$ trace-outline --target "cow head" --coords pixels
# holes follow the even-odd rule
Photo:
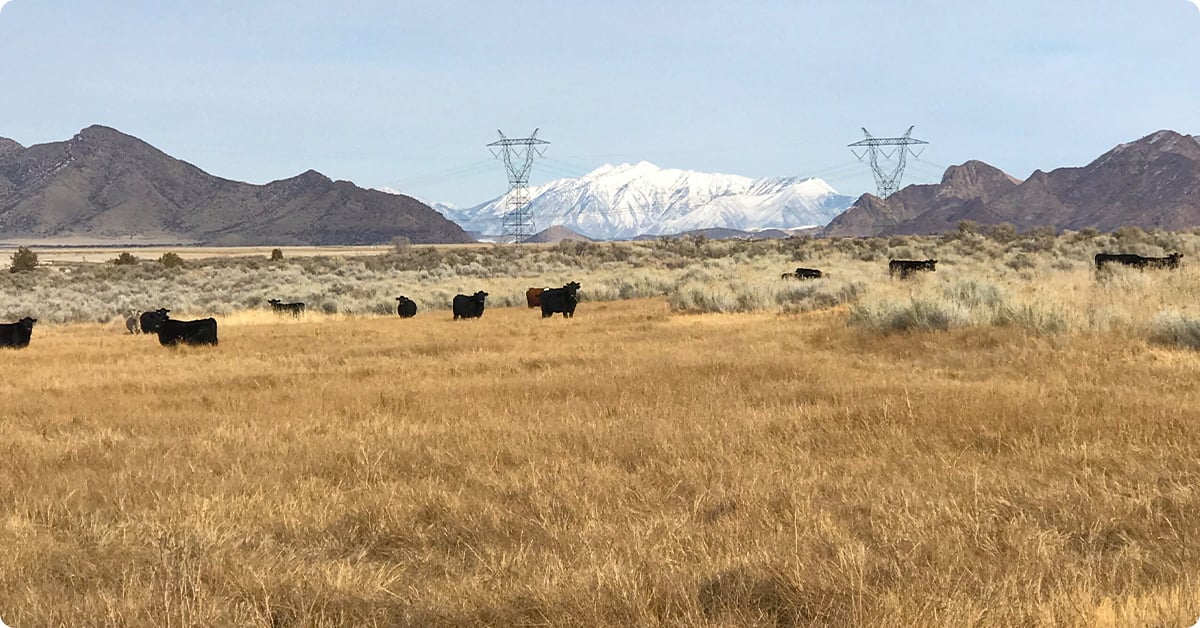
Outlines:
[[[270,299],[269,298],[268,303],[273,306],[277,306],[281,304],[281,301],[278,299]]]
[[[924,266],[930,270],[935,270],[935,267],[938,260],[934,259],[928,259],[924,261]]]
[[[473,296],[474,300],[479,303],[483,303],[485,299],[488,295],[488,293],[481,291],[477,291]]]
[[[1183,256],[1181,253],[1176,252],[1167,256],[1168,264],[1172,267],[1178,266],[1181,261]]]
[[[27,316],[19,320],[18,323],[22,328],[28,331],[32,330],[33,326],[38,320]]]

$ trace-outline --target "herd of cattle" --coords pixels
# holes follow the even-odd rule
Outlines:
[[[124,322],[130,334],[156,334],[162,346],[187,345],[218,345],[217,321],[212,318],[187,321],[171,319],[167,307],[151,311],[130,313]],[[579,282],[572,281],[560,288],[530,288],[525,294],[530,308],[540,307],[543,319],[560,312],[565,319],[573,317],[578,301]],[[33,327],[37,319],[26,317],[16,322],[0,324],[0,347],[23,348],[29,345]],[[471,295],[457,294],[452,301],[453,320],[480,318],[484,311],[487,292],[479,291]],[[302,316],[306,307],[303,302],[285,303],[276,298],[267,301],[274,312],[283,315]],[[417,304],[404,295],[397,299],[397,315],[402,318],[411,318],[417,314]]]
[[[1140,269],[1176,269],[1180,265],[1183,255],[1177,252],[1163,257],[1150,257],[1133,254],[1116,254],[1100,253],[1095,256],[1094,261],[1097,272],[1103,271],[1108,265],[1122,265]],[[889,276],[904,279],[917,272],[935,272],[938,259],[914,260],[891,259],[888,265]],[[797,268],[793,271],[781,274],[781,279],[817,279],[830,276],[821,270],[808,268]]]
[[[888,267],[889,275],[893,277],[906,278],[915,272],[932,272],[936,270],[937,260],[930,259],[926,260],[898,260],[894,259],[889,261]],[[781,279],[789,280],[793,279],[802,280],[827,278],[830,274],[818,269],[800,267],[793,271],[782,273]]]
[[[170,346],[181,344],[196,345],[218,345],[217,322],[212,318],[188,321],[170,319],[166,307],[158,310],[132,314],[125,320],[129,333],[157,334],[161,345]],[[560,288],[529,288],[526,293],[528,308],[540,308],[543,319],[560,312],[564,318],[572,318],[577,305],[580,283],[572,281]],[[1179,252],[1162,257],[1150,257],[1132,254],[1117,254],[1099,253],[1094,257],[1095,269],[1099,273],[1112,264],[1142,269],[1175,269],[1179,267],[1183,256]],[[15,322],[0,324],[0,348],[23,348],[29,345],[33,327],[37,319],[26,317]],[[479,318],[483,314],[487,292],[479,291],[471,295],[457,294],[452,301],[453,320]],[[919,272],[935,272],[938,259],[914,260],[893,259],[888,262],[889,276],[903,279]],[[275,313],[297,316],[304,315],[306,305],[302,302],[284,303],[276,298],[267,301]],[[797,268],[792,272],[783,273],[780,278],[802,280],[826,278],[829,274],[817,269]],[[417,304],[404,295],[397,298],[397,314],[402,318],[411,318],[417,314]]]

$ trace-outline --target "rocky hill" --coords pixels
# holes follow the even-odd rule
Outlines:
[[[1036,171],[1022,182],[985,163],[974,161],[949,168],[940,184],[907,186],[886,199],[865,195],[829,224],[823,233],[832,236],[855,236],[938,233],[953,230],[961,220],[971,220],[982,224],[1011,223],[1021,230],[1039,226],[1069,229],[1095,228],[1106,232],[1124,226],[1178,230],[1200,226],[1200,142],[1194,137],[1164,130],[1115,148],[1084,167],[1059,169],[1048,172]]]
[[[592,241],[592,239],[577,233],[567,228],[560,225],[555,225],[543,230],[540,232],[531,236],[525,241],[531,243],[556,243],[564,241]]]
[[[219,178],[165,154],[137,138],[103,126],[91,126],[67,141],[24,147],[10,139],[0,138],[0,239],[81,243],[167,243],[224,245],[318,245],[386,243],[400,235],[416,243],[465,242],[473,241],[462,229],[422,203],[409,197],[360,188],[347,181],[334,181],[314,171],[260,186]]]

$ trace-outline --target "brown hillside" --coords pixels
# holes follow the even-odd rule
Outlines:
[[[942,231],[947,223],[952,228],[960,220],[981,218],[965,218],[982,212],[987,201],[1000,196],[1016,187],[1019,181],[990,165],[974,160],[947,169],[940,184],[910,185],[898,191],[885,200],[870,194],[864,195],[850,208],[831,222],[823,232],[828,236],[871,236],[886,233],[921,233]]]
[[[525,242],[532,243],[557,243],[563,241],[593,241],[592,239],[575,232],[568,228],[561,225],[554,225],[543,230],[525,240]]]
[[[991,166],[975,161],[948,169],[940,185],[910,185],[884,200],[866,194],[824,230],[826,236],[849,236],[940,233],[954,229],[960,221],[968,220],[986,224],[1008,222],[1023,230],[1040,226],[1068,229],[1094,228],[1109,231],[1125,226],[1182,230],[1200,226],[1200,144],[1195,137],[1164,130],[1115,148],[1084,167],[1058,169],[1051,172],[1036,171],[1022,183]]]
[[[1042,225],[1073,229],[1089,227],[1108,231],[1124,226],[1178,230],[1200,226],[1200,144],[1195,138],[1170,131],[1160,131],[1135,142],[1118,146],[1083,168],[1063,168],[1047,173],[1037,172],[1014,191],[993,203],[989,208],[999,220],[1010,222],[1022,229]]]
[[[67,141],[23,147],[10,140],[0,140],[0,238],[91,240],[95,242],[139,240],[220,245],[259,244],[329,245],[386,243],[398,235],[419,243],[471,242],[463,230],[422,203],[409,197],[362,189],[347,181],[334,181],[314,171],[260,186],[215,177],[186,162],[170,157],[141,140],[104,126],[91,126]]]

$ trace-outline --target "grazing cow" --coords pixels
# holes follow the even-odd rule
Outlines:
[[[305,305],[303,302],[283,303],[278,299],[270,299],[268,302],[276,313],[283,314],[290,314],[294,316],[300,316],[304,314],[305,310]]]
[[[454,320],[473,318],[478,318],[482,316],[484,310],[485,302],[488,292],[479,291],[470,296],[460,294],[456,295],[453,299],[452,307]]]
[[[541,303],[541,295],[545,292],[546,288],[529,288],[526,292],[527,304],[530,309],[540,307]]]
[[[141,314],[140,319],[140,329],[143,334],[148,334],[157,332],[161,323],[168,319],[168,314],[170,310],[165,308],[160,308],[154,311],[148,311]]]
[[[25,317],[16,322],[0,324],[0,347],[23,348],[29,345],[33,326],[37,319]]]
[[[130,311],[125,320],[125,326],[130,334],[136,334],[140,333],[140,320],[141,313],[137,311]]]
[[[1097,271],[1102,271],[1107,265],[1116,264],[1142,269],[1148,268],[1169,269],[1176,269],[1180,264],[1183,255],[1176,252],[1164,257],[1149,257],[1133,254],[1112,254],[1100,253],[1095,256],[1095,266]]]
[[[578,302],[577,292],[580,287],[580,283],[572,281],[561,288],[549,289],[544,291],[541,296],[541,309],[543,318],[551,317],[556,313],[562,313],[564,318],[572,318]]]
[[[827,275],[818,269],[798,268],[793,272],[781,274],[781,279],[817,279],[825,277]]]
[[[929,259],[925,260],[889,260],[889,275],[894,277],[898,274],[901,279],[906,278],[912,274],[918,272],[935,272],[937,260]]]
[[[417,306],[415,302],[405,296],[401,296],[397,298],[398,303],[397,310],[398,315],[402,318],[412,318],[417,312]]]
[[[218,345],[217,321],[212,318],[190,321],[182,321],[170,319],[163,320],[157,332],[160,344],[164,346],[174,346],[179,344],[196,345]]]

